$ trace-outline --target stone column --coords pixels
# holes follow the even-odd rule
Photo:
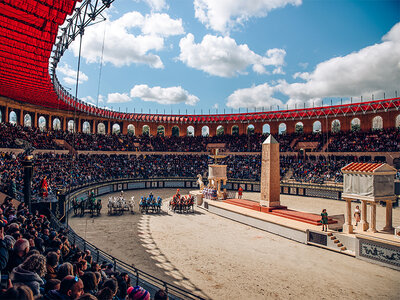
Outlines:
[[[368,230],[369,226],[368,222],[367,221],[367,205],[366,200],[362,200],[361,216],[360,227],[361,225],[361,230],[364,231]]]
[[[392,200],[387,200],[386,203],[386,224],[384,228],[383,229],[384,231],[388,231],[389,232],[393,230],[392,223]]]
[[[376,227],[376,204],[375,202],[371,202],[370,205],[370,224],[371,226],[369,230],[371,232],[377,232]]]
[[[346,201],[346,220],[344,225],[343,226],[343,231],[347,233],[353,233],[352,217],[351,212],[351,199],[345,199]]]
[[[9,113],[10,113],[8,105],[6,103],[5,111],[4,122],[7,123],[9,122]]]
[[[280,207],[280,177],[279,154],[279,144],[271,134],[264,142],[262,146],[262,159],[261,182],[261,196],[260,205],[268,207]]]

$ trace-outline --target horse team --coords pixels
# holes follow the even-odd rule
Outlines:
[[[126,201],[123,190],[120,195],[116,197],[109,196],[107,206],[109,215],[122,215],[126,210],[134,214],[136,202],[133,195],[130,200]],[[83,216],[87,210],[91,213],[91,216],[99,216],[102,207],[101,203],[101,199],[95,199],[94,195],[92,192],[86,200],[82,199],[79,201],[75,199],[72,202],[75,215]],[[194,212],[194,197],[190,195],[183,195],[181,196],[178,188],[177,192],[169,203],[169,209],[170,211],[183,213]],[[155,213],[160,213],[162,209],[162,199],[159,195],[157,198],[151,192],[148,197],[141,197],[139,205],[139,211],[146,214],[150,212]]]

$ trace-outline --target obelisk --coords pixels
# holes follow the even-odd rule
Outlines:
[[[261,195],[260,206],[269,207],[280,207],[280,155],[279,144],[271,134],[262,144],[262,156],[261,179]]]

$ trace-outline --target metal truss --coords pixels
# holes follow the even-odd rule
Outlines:
[[[110,7],[110,5],[116,0],[85,0],[79,7],[75,8],[75,11],[72,17],[66,19],[65,25],[62,27],[60,27],[59,34],[53,47],[49,68],[50,76],[53,82],[53,86],[55,83],[55,70],[62,56],[69,46],[75,39],[79,35],[83,35],[86,27],[93,24],[91,24],[105,9]]]

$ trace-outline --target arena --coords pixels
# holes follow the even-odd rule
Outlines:
[[[358,4],[293,1],[259,1],[259,7],[250,7],[247,0],[227,1],[197,0],[177,4],[172,1],[138,0],[128,4],[117,1],[31,0],[27,1],[1,1],[0,6],[0,299],[158,299],[397,299],[400,292],[400,98],[397,93],[400,76],[400,24],[398,20],[398,0]],[[328,38],[313,45],[314,33],[330,37],[332,32],[314,17],[316,8],[321,19],[332,20],[329,11],[342,13],[345,6],[364,26],[343,22],[343,28],[330,24],[338,32],[334,50]],[[312,29],[305,35],[300,28],[306,24],[298,12],[313,15]],[[298,27],[291,37],[272,30],[284,24],[289,32]],[[368,21],[359,19],[364,6]],[[204,35],[203,41],[196,43],[194,36]]]
[[[77,232],[81,232],[88,241],[111,254],[148,272],[191,291],[200,296],[209,299],[270,299],[319,297],[315,285],[324,290],[326,298],[360,299],[365,298],[395,299],[400,291],[397,285],[398,271],[355,260],[351,257],[301,244],[209,213],[201,209],[196,209],[196,214],[180,214],[169,211],[168,206],[164,205],[162,214],[126,214],[122,216],[107,216],[107,209],[103,208],[103,214],[101,218],[79,217],[71,217],[70,225]],[[286,196],[281,200],[284,205],[316,213],[323,207],[333,214],[342,212],[343,204],[334,200],[311,198],[303,198],[300,204],[294,196]],[[170,189],[152,190],[166,200],[177,191]],[[128,192],[127,197],[135,196],[135,199],[147,194],[149,190],[138,190],[133,192]],[[382,227],[384,217],[384,208],[378,210],[378,221]],[[246,199],[257,199],[258,193],[244,193]],[[394,216],[397,226],[400,219],[398,208]],[[363,273],[366,277],[359,280],[354,279]],[[382,284],[382,277],[391,278]],[[188,193],[189,189],[181,192]]]

